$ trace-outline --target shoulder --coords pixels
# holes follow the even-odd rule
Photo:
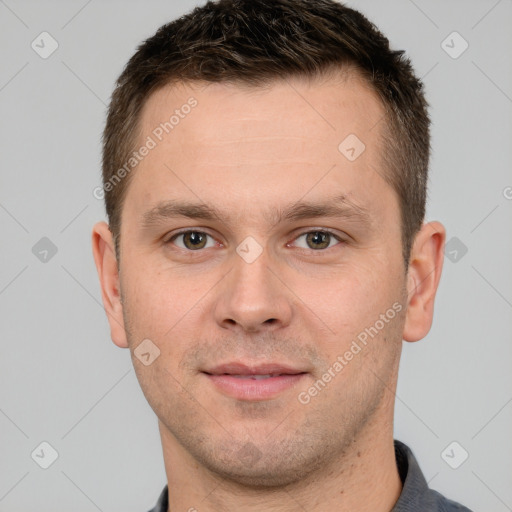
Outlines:
[[[166,485],[162,491],[155,506],[155,507],[148,511],[149,512],[167,512],[168,508],[168,486]]]
[[[429,488],[425,478],[413,453],[409,447],[400,441],[395,440],[395,453],[397,465],[403,486],[401,494],[392,512],[410,512],[420,510],[423,512],[472,512],[468,508],[458,503],[448,499],[438,492]]]

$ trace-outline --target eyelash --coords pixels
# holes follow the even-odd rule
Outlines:
[[[293,239],[294,241],[298,239],[303,236],[313,233],[322,233],[327,234],[339,242],[333,246],[322,249],[317,249],[299,248],[297,249],[307,250],[315,252],[324,252],[347,241],[328,229],[311,229],[313,230],[306,231],[299,234]],[[206,235],[211,238],[215,240],[213,236],[206,232],[194,229],[190,229],[181,231],[175,234],[164,242],[166,245],[171,243],[180,236],[184,235],[188,233],[198,233]],[[185,249],[178,247],[180,249],[192,253],[196,252],[200,252],[205,249],[199,249],[195,250]]]

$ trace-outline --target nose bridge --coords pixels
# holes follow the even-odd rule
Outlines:
[[[262,329],[276,328],[289,323],[291,314],[291,309],[285,288],[281,286],[274,273],[268,253],[262,247],[258,248],[252,240],[246,240],[239,245],[236,251],[232,256],[232,270],[224,281],[216,307],[217,322],[224,327],[237,327],[249,331],[254,331]]]

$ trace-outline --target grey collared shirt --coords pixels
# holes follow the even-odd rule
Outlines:
[[[471,512],[469,509],[453,501],[447,499],[438,492],[429,488],[425,478],[411,450],[402,442],[395,440],[394,442],[397,465],[400,476],[403,486],[401,494],[391,512]],[[155,507],[148,512],[168,512],[168,489],[166,485],[161,494]]]

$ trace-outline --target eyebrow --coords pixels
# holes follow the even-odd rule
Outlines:
[[[285,221],[292,222],[302,220],[322,217],[343,218],[356,221],[369,227],[373,224],[371,215],[367,209],[350,200],[346,195],[342,194],[319,201],[299,201],[282,208],[275,208],[267,212],[266,219],[274,226]],[[217,220],[228,223],[232,220],[231,216],[214,207],[204,203],[179,200],[167,200],[158,203],[142,215],[141,222],[142,229],[149,229],[166,221],[177,218],[201,219],[211,221]]]

